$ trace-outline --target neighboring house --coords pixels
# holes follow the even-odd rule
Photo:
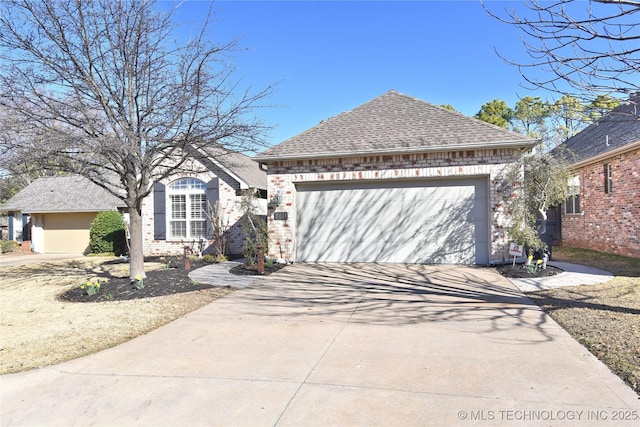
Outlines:
[[[0,215],[0,240],[7,240],[8,238],[8,217],[4,215]]]
[[[537,142],[521,135],[396,92],[391,91],[354,109],[332,118],[257,155],[254,159],[268,168],[270,256],[291,261],[330,262],[374,262],[487,264],[492,261],[508,259],[508,241],[505,230],[506,222],[501,201],[503,187],[502,172],[522,151],[531,149]]]
[[[34,181],[6,202],[1,208],[8,211],[9,220],[8,235],[9,240],[29,242],[32,250],[39,253],[85,253],[88,247],[90,225],[98,212],[124,208],[122,201],[88,180],[78,176],[42,177]]]
[[[561,237],[563,245],[619,254],[640,258],[640,95],[634,95],[630,100],[562,144],[576,173],[570,184],[571,195],[562,206],[561,229]]]
[[[262,198],[262,211],[266,213],[266,173],[259,169],[258,164],[245,155],[212,149],[195,155],[189,172],[180,172],[155,184],[152,194],[145,198],[142,205],[144,250],[144,255],[183,255],[185,246],[194,252],[210,251],[211,225],[204,210],[217,204],[223,224],[227,226],[228,253],[241,253],[244,236],[239,220],[243,215],[240,204],[243,190],[255,189]],[[125,213],[125,222],[127,218],[124,203],[97,185],[80,176],[60,176],[51,178],[41,178],[35,181],[9,200],[2,208],[10,212],[10,239],[19,241],[31,239],[31,247],[35,252],[48,253],[85,253],[88,247],[90,225],[98,212],[117,209]]]

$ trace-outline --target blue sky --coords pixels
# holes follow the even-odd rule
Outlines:
[[[268,125],[275,127],[266,138],[270,145],[276,144],[309,128],[328,118],[358,106],[392,89],[437,105],[450,104],[457,110],[467,115],[476,114],[482,104],[495,98],[504,99],[512,107],[521,96],[530,95],[548,96],[540,92],[531,92],[522,87],[524,81],[515,67],[507,64],[495,54],[494,48],[510,58],[525,59],[526,55],[516,29],[487,15],[478,0],[470,1],[221,1],[214,2],[215,20],[211,33],[220,43],[240,37],[240,46],[246,49],[234,53],[232,61],[237,69],[236,77],[242,79],[242,85],[260,89],[279,81],[269,101],[274,107],[260,110],[257,114]],[[177,19],[188,21],[201,18],[210,3],[206,1],[185,1],[178,9]],[[491,2],[492,10],[500,11],[505,7],[518,7],[520,2]]]

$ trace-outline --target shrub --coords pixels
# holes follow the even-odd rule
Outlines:
[[[0,248],[2,253],[6,253],[14,251],[18,249],[19,245],[18,243],[12,240],[4,240],[0,241]]]
[[[215,254],[217,255],[210,254],[207,254],[203,255],[202,260],[206,263],[220,263],[228,261],[227,257],[225,255],[221,254]]]
[[[245,239],[244,240],[243,254],[247,264],[251,265],[255,263],[258,252],[258,246],[263,246],[265,253],[268,253],[268,248],[269,238],[267,221],[266,216],[260,215],[258,204],[258,193],[254,190],[246,190],[241,200],[241,208],[243,215],[240,221],[242,226]]]
[[[100,212],[92,222],[90,232],[90,249],[92,253],[105,253],[112,252],[118,255],[126,254],[125,226],[121,214],[116,211],[107,211],[105,212]]]

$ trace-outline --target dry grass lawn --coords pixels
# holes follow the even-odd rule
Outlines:
[[[72,303],[59,300],[58,296],[73,287],[77,287],[109,267],[113,275],[128,276],[127,264],[103,265],[112,258],[83,257],[75,260],[11,267],[0,267],[0,374],[22,371],[65,361],[117,345],[172,321],[229,293],[229,289],[209,289],[145,299],[91,303]],[[162,268],[158,265],[147,265],[147,269]]]
[[[587,250],[560,247],[553,250],[554,260],[585,265],[609,271],[616,276],[604,284],[561,288],[527,294],[577,340],[585,346],[636,391],[640,395],[640,259],[624,257]]]

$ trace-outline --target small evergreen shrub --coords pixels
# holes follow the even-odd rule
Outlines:
[[[124,222],[120,213],[116,211],[108,211],[104,212],[100,212],[92,222],[90,232],[90,249],[92,253],[107,253],[112,252],[116,255],[121,255],[127,252]]]

